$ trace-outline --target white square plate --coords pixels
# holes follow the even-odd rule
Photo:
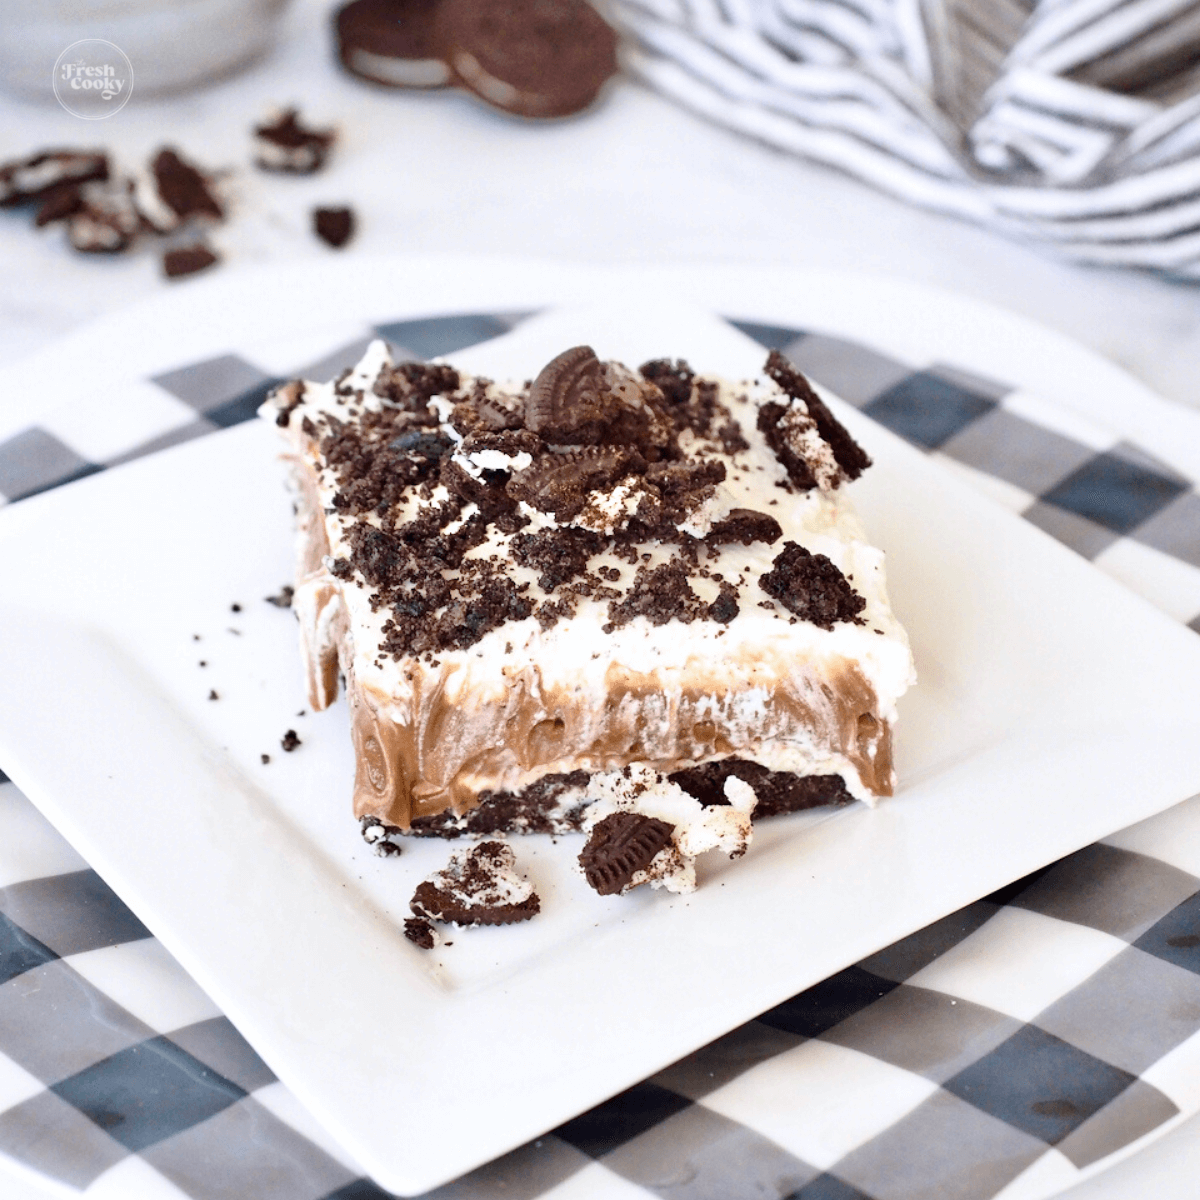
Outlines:
[[[995,508],[888,432],[842,406],[837,410],[877,462],[853,490],[871,537],[888,551],[891,598],[911,635],[922,680],[903,702],[898,739],[899,795],[872,811],[861,805],[764,823],[744,860],[705,863],[696,895],[596,898],[571,871],[572,839],[521,838],[514,847],[543,897],[543,915],[524,926],[463,932],[432,955],[410,945],[401,930],[413,886],[447,858],[444,842],[415,842],[399,859],[377,860],[362,843],[348,811],[352,764],[344,706],[305,716],[291,615],[261,602],[291,576],[290,516],[273,429],[253,424],[217,434],[17,505],[0,516],[0,551],[10,580],[0,621],[0,762],[218,1002],[289,1087],[383,1186],[409,1195],[439,1184],[549,1129],[809,985],[1013,879],[1190,795],[1199,777],[1200,642],[1034,528]],[[587,340],[603,355],[635,362],[666,354],[738,378],[759,370],[764,352],[723,322],[673,305],[651,303],[555,310],[455,359],[469,368],[523,379],[565,346]],[[278,741],[291,727],[303,745],[284,755]]]

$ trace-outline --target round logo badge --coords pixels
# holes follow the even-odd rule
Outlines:
[[[101,39],[85,39],[72,44],[57,59],[53,73],[53,91],[63,108],[74,116],[87,120],[103,119],[116,113],[128,102],[133,88],[133,71],[130,61],[121,49],[112,43]]]

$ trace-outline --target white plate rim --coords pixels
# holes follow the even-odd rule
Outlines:
[[[545,1127],[558,1121],[552,1120],[543,1124],[543,1118],[538,1118],[531,1126],[527,1124],[524,1135],[514,1141],[509,1137],[503,1137],[490,1143],[481,1154],[471,1154],[455,1159],[453,1167],[448,1167],[444,1154],[439,1163],[403,1164],[387,1161],[372,1153],[370,1140],[355,1136],[355,1131],[337,1118],[337,1114],[332,1112],[328,1103],[323,1103],[319,1090],[305,1084],[296,1074],[285,1067],[280,1073],[316,1111],[327,1118],[336,1132],[342,1135],[347,1144],[384,1185],[400,1191],[419,1191],[445,1180],[509,1147],[541,1130],[535,1126]],[[59,822],[89,859],[108,867],[108,873],[116,875],[118,890],[126,893],[134,907],[148,914],[155,906],[153,897],[141,895],[143,889],[138,880],[122,878],[121,862],[112,860],[111,849],[95,842],[86,829],[82,828],[70,812],[57,803],[55,794],[61,786],[61,781],[46,781],[36,765],[28,762],[19,747],[14,748],[9,738],[0,732],[0,738],[6,738],[6,754],[12,754],[17,767],[14,777],[23,784],[30,796],[43,805],[51,817]],[[155,927],[160,923],[150,918],[149,923],[184,963],[219,1000],[227,999],[228,987],[219,980],[214,980],[211,968],[190,952],[185,939],[181,939],[164,926],[161,930]],[[1133,610],[1152,626],[1156,624],[1156,615],[1124,593],[1119,586],[1106,582],[1099,585],[1102,590],[1107,587],[1110,600],[1119,603],[1117,597],[1122,596],[1133,605]],[[1023,531],[1021,536],[1031,535],[1034,543],[1046,547],[1041,535],[1025,526],[1015,523]],[[640,1069],[630,1074],[627,1069],[621,1077],[629,1084],[649,1073],[644,1069]],[[912,461],[926,464],[919,470],[928,469],[941,480],[936,468],[928,463],[913,451],[906,452],[916,456]],[[719,1017],[707,1027],[712,1035],[728,1025],[723,1018]],[[1169,637],[1166,629],[1176,630],[1165,618],[1158,618],[1160,632]],[[37,505],[21,506],[32,520]],[[603,1089],[605,1094],[618,1090],[621,1085],[613,1087],[610,1080]],[[661,1061],[651,1064],[650,1069],[676,1056],[668,1050],[666,1060],[659,1056]],[[576,1100],[567,1106],[577,1111],[587,1105]],[[243,1007],[235,1000],[227,1005],[233,1013]],[[274,1060],[273,1065],[282,1065],[278,1051],[267,1057]],[[10,526],[9,522],[0,521],[0,537]],[[1093,837],[1111,830],[1099,827],[1104,823],[1102,818]],[[255,1026],[255,1019],[252,1015],[245,1022],[248,1028]],[[785,986],[778,999],[796,989]],[[463,306],[477,312],[483,306],[476,304]],[[992,511],[986,502],[975,501],[982,506],[981,510]],[[1145,810],[1127,818],[1131,820],[1139,816],[1150,815]],[[23,511],[19,509],[5,515],[15,518]],[[562,1111],[558,1120],[573,1114],[569,1111]],[[133,695],[129,699],[136,705],[140,697]],[[26,523],[23,519],[13,522],[16,527]],[[1157,806],[1161,808],[1172,801],[1166,800]],[[602,1095],[594,1095],[591,1102],[601,1099]],[[1003,521],[1016,521],[1003,514]],[[1062,553],[1058,548],[1054,547],[1054,553]],[[1181,799],[1184,793],[1180,793],[1175,799]],[[61,635],[65,632],[60,628],[57,632]],[[1000,518],[1001,514],[995,513],[996,518]],[[1091,569],[1084,567],[1084,572]],[[753,1015],[745,1012],[744,1016]],[[97,660],[103,658],[102,653]],[[985,887],[984,891],[992,889]]]

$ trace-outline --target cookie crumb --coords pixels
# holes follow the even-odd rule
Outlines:
[[[164,275],[168,278],[179,278],[200,272],[218,263],[219,259],[218,255],[208,247],[199,242],[192,245],[169,250],[164,253],[162,262]]]
[[[314,234],[336,250],[341,248],[353,237],[355,223],[353,211],[348,207],[317,207],[312,214]]]
[[[301,740],[293,729],[288,729],[281,739],[281,746],[285,752],[291,752],[302,744]]]

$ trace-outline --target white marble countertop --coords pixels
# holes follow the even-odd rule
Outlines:
[[[106,122],[82,122],[56,105],[0,99],[0,158],[14,158],[48,146],[107,146],[122,164],[139,164],[164,143],[210,169],[227,169],[232,217],[212,238],[229,268],[321,258],[333,253],[308,232],[312,205],[350,203],[358,213],[359,233],[343,255],[483,253],[614,263],[714,263],[857,269],[956,290],[1051,326],[1116,362],[1169,399],[1200,409],[1200,288],[1157,276],[1070,266],[973,227],[907,207],[826,169],[803,164],[705,124],[628,81],[619,81],[596,112],[543,127],[512,120],[455,93],[394,93],[347,78],[332,63],[328,0],[298,0],[285,20],[277,49],[249,69],[205,90],[159,99],[134,99]],[[67,248],[60,229],[34,230],[28,212],[0,212],[0,357],[13,363],[88,321],[189,283],[163,281],[157,256],[148,251],[112,258],[79,255]],[[1194,1119],[1133,1158],[1068,1194],[1074,1200],[1119,1200],[1136,1195],[1191,1200],[1200,1170],[1200,1119]],[[296,104],[312,124],[337,124],[342,135],[327,171],[308,179],[263,175],[250,167],[249,127],[273,105]],[[53,1193],[27,1181],[4,1178],[0,1192],[14,1200],[39,1200]]]

